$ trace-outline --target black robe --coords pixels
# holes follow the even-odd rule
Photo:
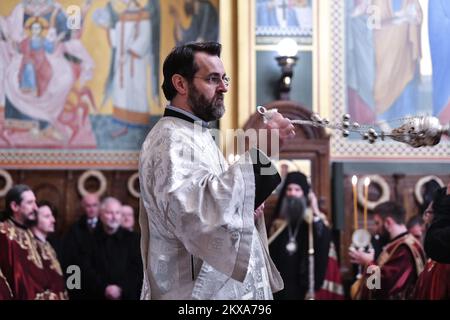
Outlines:
[[[424,244],[424,248],[428,256],[432,259],[440,263],[450,263],[450,195],[447,195],[447,191],[446,188],[442,188],[437,191],[433,200],[433,210],[434,218],[429,228],[426,233]]]
[[[284,289],[274,294],[274,299],[279,300],[304,300],[309,287],[309,259],[308,250],[309,246],[308,235],[308,224],[302,220],[296,237],[297,243],[297,250],[294,254],[290,255],[286,249],[289,239],[288,225],[269,245],[270,254],[284,281]],[[327,228],[321,219],[313,223],[314,263],[315,277],[315,291],[320,289],[324,281],[327,268],[330,243],[332,235],[328,227]],[[295,230],[296,222],[292,221],[292,230]]]

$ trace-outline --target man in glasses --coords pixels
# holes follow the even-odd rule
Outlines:
[[[225,112],[224,97],[228,90],[229,80],[220,57],[221,44],[214,42],[183,44],[173,49],[166,59],[163,66],[164,80],[162,87],[169,104],[166,108],[164,116],[153,128],[147,137],[141,150],[139,170],[141,197],[140,223],[141,229],[141,247],[144,264],[144,281],[141,299],[272,299],[272,293],[284,287],[281,278],[269,256],[263,216],[254,212],[281,181],[276,169],[267,174],[273,167],[266,155],[274,151],[255,140],[237,162],[229,167],[208,130],[208,122],[220,119]],[[295,134],[289,120],[275,112],[268,121],[260,126],[267,139],[274,138],[281,144]],[[278,133],[270,132],[270,129],[277,129]]]

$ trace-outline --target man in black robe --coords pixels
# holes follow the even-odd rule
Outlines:
[[[277,203],[275,214],[274,229],[269,240],[269,248],[271,256],[285,283],[285,289],[275,294],[273,298],[282,300],[289,299],[297,299],[302,300],[306,298],[308,293],[310,277],[309,266],[310,260],[309,253],[309,225],[304,216],[306,211],[313,215],[313,225],[312,225],[314,256],[314,298],[308,294],[308,298],[323,299],[343,299],[343,291],[335,251],[331,241],[332,237],[326,218],[318,209],[317,201],[310,189],[306,176],[299,172],[292,172],[287,175]],[[307,209],[308,198],[310,201],[311,210]]]

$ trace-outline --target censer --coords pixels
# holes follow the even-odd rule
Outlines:
[[[374,125],[362,125],[357,122],[351,122],[351,116],[348,114],[343,115],[341,123],[332,123],[327,119],[320,117],[317,113],[313,113],[310,120],[299,120],[291,119],[291,124],[302,125],[309,125],[337,130],[341,132],[343,137],[349,137],[351,133],[355,133],[361,136],[362,139],[367,141],[372,144],[379,140],[383,141],[389,138],[393,140],[407,144],[415,148],[427,146],[433,146],[439,143],[443,135],[450,136],[450,123],[446,125],[442,125],[437,117],[429,116],[420,116],[408,117],[391,121],[401,122],[401,125],[389,131],[377,130]],[[258,106],[257,111],[263,116],[264,121],[268,121],[273,113],[278,111],[275,109],[268,110],[262,106]]]

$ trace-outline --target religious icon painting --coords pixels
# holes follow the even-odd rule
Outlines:
[[[280,39],[287,37],[295,39],[300,44],[312,44],[314,18],[313,9],[313,0],[256,0],[255,6],[256,14],[256,36],[258,45],[270,44],[274,44],[278,43]]]
[[[56,165],[66,168],[74,167],[133,168],[137,166],[138,152],[146,135],[163,113],[166,102],[161,89],[162,71],[162,60],[176,44],[190,41],[209,40],[218,40],[219,30],[219,0],[56,0],[10,0],[0,2],[0,165],[4,167],[52,167]]]
[[[450,46],[448,41],[441,41],[449,31],[450,2],[443,0],[348,0],[344,1],[333,0],[329,2],[331,15],[330,56],[331,68],[330,89],[331,102],[330,115],[333,121],[341,121],[343,114],[349,114],[352,122],[388,133],[415,117],[430,116],[438,118],[441,124],[446,126],[450,121],[450,72],[450,65],[445,57],[450,54]],[[332,157],[337,159],[354,158],[411,159],[418,160],[422,159],[449,160],[450,146],[446,137],[435,147],[417,148],[388,139],[371,144],[362,140],[360,135],[352,133],[348,139],[335,134],[332,140]]]

